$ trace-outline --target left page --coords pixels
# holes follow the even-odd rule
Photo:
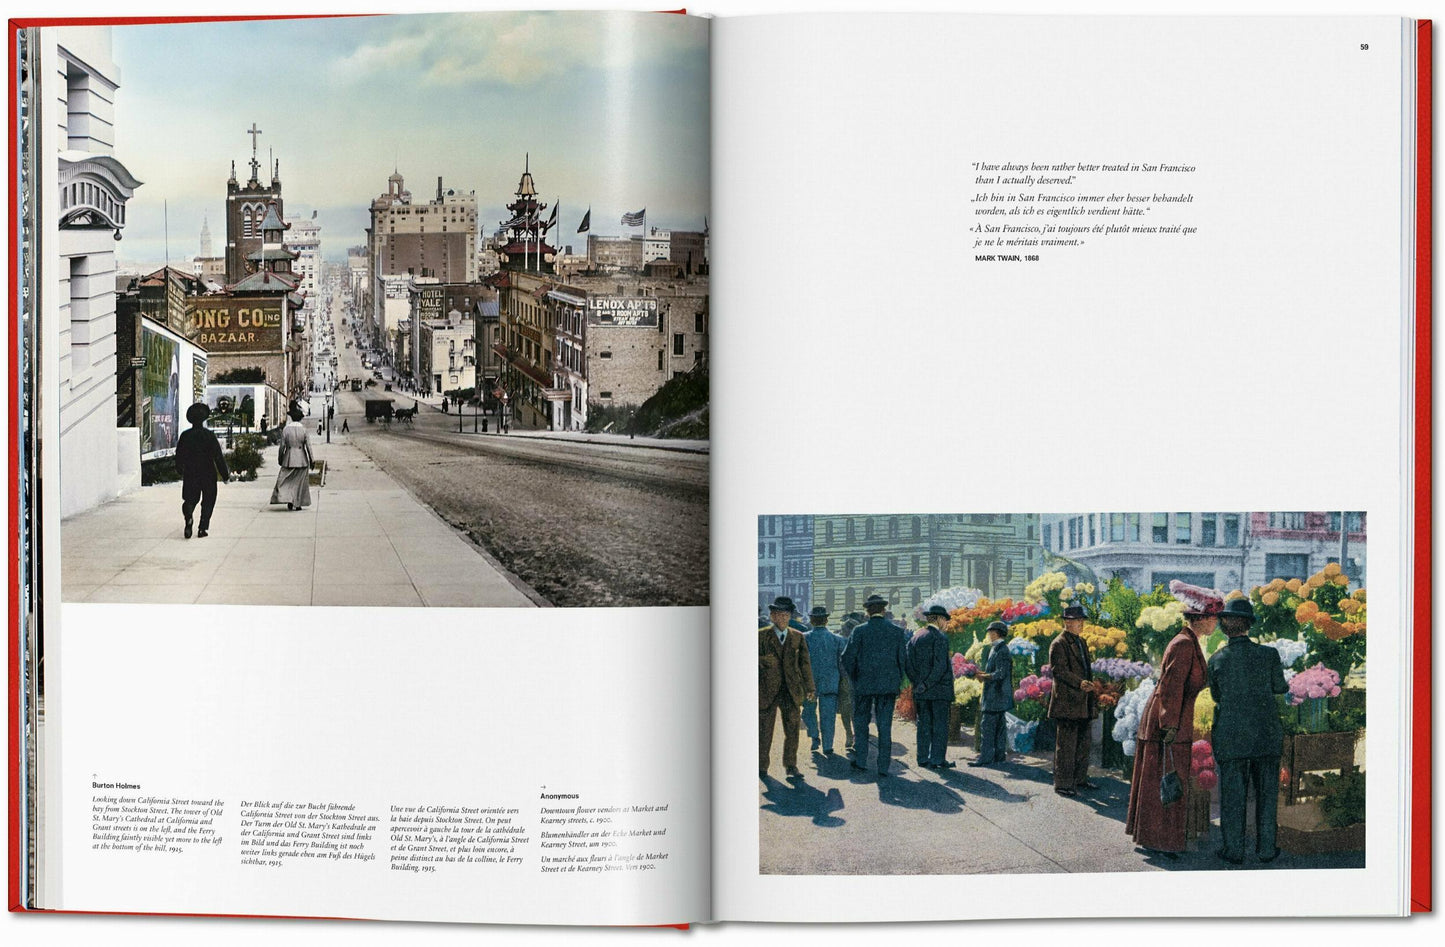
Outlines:
[[[708,918],[708,369],[709,31],[706,19],[665,14],[519,13],[34,27],[17,33],[20,107],[12,143],[24,155],[32,216],[19,227],[25,296],[19,377],[31,553],[22,570],[33,591],[33,845],[11,865],[28,909],[311,916],[515,923],[660,924]]]

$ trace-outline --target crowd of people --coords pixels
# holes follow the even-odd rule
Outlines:
[[[1274,697],[1287,689],[1277,652],[1249,639],[1255,616],[1248,598],[1225,599],[1218,591],[1174,581],[1169,591],[1185,605],[1186,626],[1167,645],[1139,727],[1125,829],[1142,852],[1172,858],[1188,848],[1188,796],[1195,699],[1207,685],[1216,704],[1212,749],[1219,775],[1222,847],[1216,854],[1231,865],[1244,862],[1247,798],[1254,793],[1257,860],[1266,863],[1276,858],[1276,810],[1283,732]],[[847,614],[837,632],[828,628],[829,611],[815,606],[803,625],[792,598],[776,597],[759,629],[759,778],[767,781],[778,718],[783,728],[783,764],[788,780],[803,780],[798,764],[801,724],[817,757],[834,757],[837,719],[841,718],[851,770],[889,778],[892,768],[892,727],[896,703],[907,680],[916,709],[917,765],[938,772],[957,766],[947,758],[950,706],[954,701],[954,676],[945,609],[935,604],[924,613],[926,624],[912,634],[890,614],[885,598],[873,594],[864,602],[864,612]],[[1090,779],[1091,723],[1100,714],[1089,646],[1082,636],[1086,610],[1076,605],[1063,609],[1063,629],[1048,650],[1053,686],[1047,711],[1056,728],[1052,789],[1064,798],[1100,788]],[[1008,647],[1010,626],[997,620],[986,628],[986,645],[975,676],[983,683],[977,754],[969,767],[998,767],[1008,760],[1006,714],[1014,708],[1013,659]],[[1201,642],[1221,625],[1228,641],[1206,661]],[[876,750],[870,757],[870,730],[876,737]]]

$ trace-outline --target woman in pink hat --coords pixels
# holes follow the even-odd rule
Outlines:
[[[1193,738],[1194,705],[1198,693],[1207,685],[1207,667],[1200,642],[1215,630],[1225,602],[1219,592],[1173,580],[1169,587],[1170,593],[1185,605],[1186,626],[1169,642],[1164,653],[1156,688],[1146,704],[1139,724],[1126,827],[1138,846],[1153,854],[1163,854],[1171,858],[1187,849],[1187,799]],[[1185,796],[1165,806],[1161,796],[1161,781],[1168,772],[1177,772]]]

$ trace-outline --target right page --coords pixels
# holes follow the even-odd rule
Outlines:
[[[1403,914],[1407,909],[1413,451],[1414,22],[1397,19],[1171,19],[852,15],[719,19],[713,29],[716,295],[714,437],[729,465],[713,500],[715,906],[719,919],[841,921],[1054,916]]]

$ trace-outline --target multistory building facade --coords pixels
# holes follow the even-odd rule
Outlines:
[[[38,306],[43,340],[39,351],[43,376],[57,380],[56,413],[41,417],[48,443],[58,446],[59,468],[45,473],[58,479],[61,517],[81,512],[140,484],[139,429],[117,424],[116,250],[126,223],[126,204],[141,184],[115,155],[115,104],[121,73],[112,56],[110,27],[84,29],[26,34],[23,54],[43,79],[27,134],[36,135],[38,185],[47,195],[58,195],[59,215],[47,216],[36,237],[41,261],[34,300]]]

